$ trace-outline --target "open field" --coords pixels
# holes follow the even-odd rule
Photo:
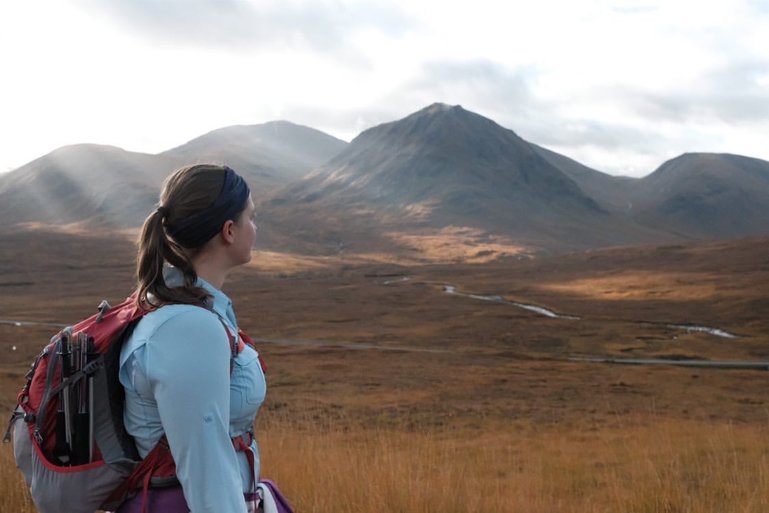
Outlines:
[[[580,430],[570,428],[542,429],[533,424],[506,426],[485,424],[483,429],[410,429],[403,427],[340,426],[332,419],[274,419],[259,424],[265,475],[277,480],[299,512],[369,512],[488,513],[517,512],[544,513],[623,512],[646,513],[690,512],[694,513],[763,512],[769,508],[769,450],[766,442],[768,431],[757,426],[703,421],[674,421],[646,417],[643,428],[633,422],[612,429]],[[14,471],[10,451],[4,446],[0,452],[0,510],[22,513],[35,513],[18,473]]]
[[[517,258],[479,264],[405,264],[392,257],[376,255],[314,258],[256,252],[252,266],[234,272],[226,289],[235,302],[241,326],[258,339],[268,366],[268,400],[257,423],[266,475],[274,477],[303,511],[420,511],[635,512],[766,511],[769,499],[769,409],[764,389],[769,374],[760,371],[600,365],[568,361],[577,356],[769,361],[769,239],[756,240],[654,248],[622,248],[539,259]],[[132,243],[127,239],[33,231],[0,236],[0,320],[66,324],[93,312],[102,296],[117,302],[132,290]],[[56,328],[49,326],[0,324],[0,407],[10,410],[28,363]],[[23,486],[9,468],[10,448],[2,446],[0,511],[25,511]],[[447,293],[446,286],[475,296],[500,296],[509,302],[541,307],[573,318],[552,318],[514,305]],[[673,326],[696,325],[726,330],[739,338],[726,338]]]

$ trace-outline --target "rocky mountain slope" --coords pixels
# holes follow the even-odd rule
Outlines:
[[[155,202],[162,179],[177,166],[198,162],[223,162],[237,169],[250,180],[259,212],[259,245],[263,248],[321,254],[348,252],[419,253],[436,247],[469,246],[478,254],[530,251],[563,252],[607,246],[661,244],[681,241],[722,239],[769,234],[769,162],[735,155],[696,153],[674,158],[643,179],[611,176],[532,143],[489,119],[454,105],[433,104],[400,120],[369,128],[348,144],[316,130],[284,122],[221,128],[157,155],[139,154],[108,146],[78,145],[58,149],[0,178],[0,211],[6,230],[21,222],[102,224],[137,227]]]
[[[83,144],[60,148],[0,177],[0,217],[6,226],[22,222],[34,222],[60,224],[75,223],[121,226],[139,226],[156,201],[163,178],[179,166],[203,162],[226,163],[248,178],[255,197],[268,194],[302,176],[344,148],[348,144],[317,130],[286,122],[279,121],[261,125],[228,127],[213,131],[176,148],[154,155],[126,151],[117,147]]]
[[[350,247],[381,246],[390,232],[432,233],[449,227],[468,228],[477,233],[498,235],[522,245],[560,250],[620,244],[640,244],[668,237],[615,212],[581,188],[579,182],[552,162],[556,158],[488,119],[457,106],[434,104],[401,120],[372,128],[360,134],[345,150],[307,177],[281,190],[261,206],[270,233],[296,233],[301,240]]]

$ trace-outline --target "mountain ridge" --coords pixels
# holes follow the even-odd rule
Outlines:
[[[202,162],[228,163],[248,179],[255,195],[266,194],[284,185],[325,160],[346,143],[314,129],[280,121],[269,124],[226,127],[212,131],[184,144],[157,154],[133,152],[114,146],[85,143],[60,147],[0,177],[0,216],[6,223],[37,222],[60,224],[80,222],[121,227],[140,225],[148,212],[157,201],[163,179],[177,167]],[[273,144],[263,150],[254,141],[260,137],[271,138]],[[287,157],[294,154],[303,154],[301,159]],[[237,132],[241,134],[236,139],[231,136]]]
[[[368,129],[352,140],[348,146],[324,166],[274,194],[263,206],[267,218],[276,219],[275,230],[281,232],[300,231],[301,219],[334,218],[319,234],[335,240],[366,240],[366,244],[379,247],[386,244],[372,232],[443,230],[456,227],[496,234],[532,245],[558,249],[591,247],[595,245],[643,243],[654,239],[651,231],[628,218],[616,219],[594,199],[584,193],[575,180],[550,162],[532,145],[513,132],[484,117],[455,106],[433,104],[402,119]],[[328,213],[333,210],[355,213],[349,216]],[[375,230],[375,218],[381,222],[380,230]],[[314,234],[304,234],[304,239],[312,239]]]
[[[494,240],[494,244],[560,252],[620,245],[666,244],[678,241],[719,239],[768,234],[764,219],[769,218],[769,162],[737,154],[687,153],[665,162],[643,179],[609,175],[526,140],[490,119],[456,105],[432,104],[403,118],[366,129],[348,143],[314,129],[284,121],[219,128],[156,155],[128,152],[116,147],[84,144],[63,147],[0,177],[0,213],[6,225],[28,221],[54,223],[93,222],[135,227],[156,201],[161,180],[178,165],[215,160],[232,166],[249,179],[262,221],[261,241],[269,248],[324,253],[351,251],[399,251],[419,240],[437,240],[445,234],[466,234],[452,238],[452,245]]]

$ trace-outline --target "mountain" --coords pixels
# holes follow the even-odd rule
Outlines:
[[[592,169],[557,153],[535,146],[539,153],[575,181],[584,192],[597,201],[601,207],[641,225],[687,239],[725,239],[745,236],[766,235],[769,229],[769,184],[769,162],[739,155],[704,153],[687,153],[663,163],[657,170],[643,178],[635,178],[611,176]]]
[[[632,196],[634,217],[644,224],[663,227],[668,230],[688,237],[707,239],[719,239],[768,234],[769,228],[769,162],[758,159],[728,154],[688,153],[666,162],[651,174],[641,179]]]
[[[147,154],[130,152],[115,147],[89,144],[80,144],[60,148],[17,169],[0,178],[0,214],[4,227],[21,222],[36,222],[64,224],[87,220],[94,223],[107,223],[119,226],[134,226],[140,224],[146,214],[157,201],[159,188],[164,178],[177,163],[170,159]]]
[[[227,163],[245,175],[251,184],[260,219],[259,243],[262,248],[320,254],[342,253],[418,254],[432,251],[455,260],[527,252],[565,252],[599,247],[675,243],[688,240],[710,240],[769,234],[769,162],[738,155],[691,153],[672,159],[642,179],[611,176],[525,140],[489,119],[455,105],[433,104],[404,118],[367,129],[348,144],[316,130],[283,121],[218,129],[158,155],[128,152],[119,148],[84,144],[60,148],[0,178],[0,212],[5,230],[20,222],[108,224],[114,226],[138,226],[156,201],[161,182],[172,169],[191,162],[216,161]]]
[[[262,189],[259,194],[269,192],[294,180],[301,178],[314,168],[323,164],[346,147],[347,143],[317,130],[285,121],[274,121],[263,124],[231,126],[215,130],[159,155],[190,163],[201,162],[225,163],[243,175],[254,188]]]
[[[544,150],[537,148],[491,120],[457,106],[434,104],[403,119],[366,130],[328,163],[305,178],[281,190],[262,206],[266,218],[275,220],[274,231],[300,233],[301,239],[331,242],[331,247],[365,240],[365,246],[381,242],[381,233],[465,227],[508,237],[525,245],[560,250],[616,244],[644,243],[661,237],[653,231],[612,213],[579,187],[576,181],[543,155]],[[312,228],[303,231],[301,226],[312,218]]]
[[[314,129],[280,121],[252,126],[235,126],[218,129],[171,150],[155,155],[131,152],[112,146],[82,144],[62,147],[5,175],[0,175],[0,214],[6,227],[19,222],[38,222],[60,224],[79,222],[117,226],[139,226],[157,201],[163,179],[175,169],[183,165],[202,162],[226,163],[243,174],[249,182],[255,198],[273,191],[320,165],[344,147],[346,143]]]

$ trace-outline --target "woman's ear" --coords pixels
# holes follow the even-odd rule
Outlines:
[[[221,233],[223,240],[228,244],[232,244],[235,238],[234,233],[234,220],[227,220],[223,225],[220,233]]]

